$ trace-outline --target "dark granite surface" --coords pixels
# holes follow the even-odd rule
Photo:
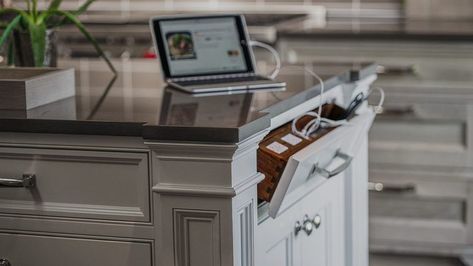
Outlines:
[[[316,38],[367,39],[386,39],[428,41],[473,41],[473,20],[469,21],[410,20],[400,19],[368,19],[364,18],[342,19],[329,19],[325,22],[321,23],[315,20],[308,18],[299,18],[278,26],[278,31],[279,37],[302,37],[306,38],[312,36]]]
[[[279,79],[287,82],[288,86],[285,90],[213,95],[199,95],[195,96],[169,88],[162,84],[150,84],[150,89],[119,87],[115,82],[108,87],[110,79],[105,78],[103,84],[85,88],[78,86],[77,96],[26,111],[0,110],[0,131],[12,132],[107,135],[116,136],[141,136],[146,139],[181,141],[224,142],[231,143],[238,142],[268,127],[271,118],[318,95],[320,87],[316,80],[304,73],[303,69],[293,67],[282,71]],[[317,64],[312,66],[325,81],[326,90],[332,88],[339,84],[375,73],[376,69],[375,64]]]

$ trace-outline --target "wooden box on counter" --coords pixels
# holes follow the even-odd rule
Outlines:
[[[27,110],[66,98],[71,97],[75,95],[75,77],[73,68],[66,69],[52,68],[0,68],[0,110]]]

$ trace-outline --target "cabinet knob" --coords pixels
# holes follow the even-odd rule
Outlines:
[[[8,260],[4,258],[0,258],[0,266],[11,266],[11,264]]]
[[[295,229],[295,233],[296,237],[300,232],[300,231],[304,231],[308,236],[310,236],[315,228],[316,230],[320,227],[322,220],[320,215],[316,215],[312,220],[308,215],[305,215],[302,223],[298,221],[296,222]]]
[[[313,220],[313,223],[315,226],[317,230],[321,225],[322,221],[322,219],[320,215],[316,215]]]

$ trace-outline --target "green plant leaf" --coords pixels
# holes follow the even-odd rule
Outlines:
[[[85,27],[78,19],[75,15],[69,12],[61,11],[59,10],[53,11],[58,14],[63,16],[77,27],[81,32],[94,47],[100,57],[102,57],[109,67],[112,72],[113,72],[116,76],[117,72],[115,68],[109,59],[105,54],[99,45],[94,37],[87,31]]]
[[[36,21],[36,19],[38,15],[38,0],[32,0],[32,13],[34,21]]]
[[[31,12],[31,1],[29,0],[25,0],[27,7],[27,11],[28,13]]]
[[[57,10],[61,4],[63,0],[52,0],[48,8],[48,11]]]
[[[76,16],[76,17],[80,15],[86,11],[88,10],[89,6],[95,2],[97,0],[88,0],[83,4],[75,11],[74,11],[70,13]],[[66,19],[62,19],[53,24],[53,27],[61,26],[62,25],[67,24],[65,23],[69,21]]]
[[[0,47],[2,47],[13,31],[18,25],[22,18],[22,16],[21,15],[17,15],[8,25],[0,38]]]
[[[74,12],[72,13],[77,16],[83,13],[88,9],[90,5],[96,1],[97,0],[88,0],[83,4]]]
[[[47,25],[43,24],[38,25],[29,23],[31,24],[28,24],[28,30],[30,35],[31,45],[32,48],[35,65],[36,67],[40,67],[44,66],[44,61],[46,45],[46,26]]]
[[[14,43],[11,41],[10,41],[7,54],[7,65],[11,66],[14,65],[15,56],[14,53]]]

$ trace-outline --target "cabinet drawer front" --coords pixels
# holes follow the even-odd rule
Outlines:
[[[152,247],[150,243],[138,242],[129,242],[102,240],[97,240],[63,237],[36,236],[20,234],[0,233],[0,259],[5,259],[9,261],[12,266],[75,266],[103,266],[107,265],[120,266],[138,265],[147,266],[152,266]]]
[[[56,217],[145,222],[150,221],[148,158],[147,153],[86,151],[69,150],[29,149],[4,148],[0,150],[0,178],[18,178],[25,174],[34,174],[36,178],[34,187],[29,188],[19,187],[0,187],[0,213],[47,216]]]
[[[329,172],[336,173],[338,169],[344,170],[350,166],[351,161],[351,157],[360,147],[362,143],[362,138],[370,128],[374,118],[374,114],[368,110],[367,112],[359,115],[351,120],[349,125],[345,125],[337,128],[323,137],[295,154],[290,158],[282,175],[273,197],[269,205],[269,215],[274,218],[298,201],[299,199],[330,178]]]
[[[428,172],[424,173],[419,172],[379,170],[372,169],[370,179],[380,191],[370,191],[370,237],[375,245],[379,241],[398,241],[402,243],[410,242],[416,243],[451,244],[467,244],[468,212],[471,207],[468,199],[471,187],[467,181],[455,176],[455,173],[449,172],[432,174]]]
[[[421,103],[406,95],[404,102],[390,102],[386,104],[385,113],[376,121],[370,134],[370,162],[376,164],[389,164],[421,166],[450,166],[467,167],[473,165],[470,156],[473,152],[471,145],[471,119],[473,110],[469,105],[459,104]]]

